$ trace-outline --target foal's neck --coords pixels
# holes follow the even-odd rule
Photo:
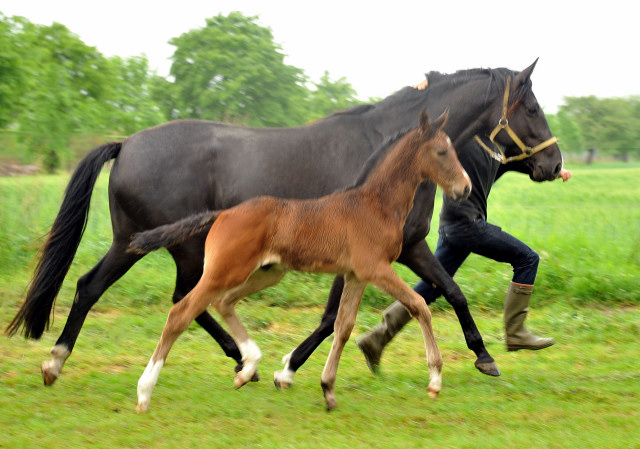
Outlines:
[[[396,216],[404,221],[412,207],[415,193],[419,185],[424,179],[419,161],[421,151],[418,142],[418,137],[416,131],[412,131],[390,148],[385,156],[372,171],[360,188],[363,194],[376,198],[384,211]]]

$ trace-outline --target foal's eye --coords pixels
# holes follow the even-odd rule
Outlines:
[[[447,154],[448,150],[446,149],[442,150],[438,150],[437,153],[439,156],[443,156]]]

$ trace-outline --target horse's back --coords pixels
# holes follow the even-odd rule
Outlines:
[[[117,209],[144,229],[175,221],[187,215],[209,209],[223,209],[260,195],[293,198],[314,198],[331,192],[352,182],[364,161],[372,151],[368,141],[357,128],[335,125],[330,129],[319,124],[295,128],[251,128],[198,120],[183,120],[171,122],[139,132],[125,140],[111,173],[110,184],[110,197],[112,212]]]

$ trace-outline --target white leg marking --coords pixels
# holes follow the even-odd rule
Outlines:
[[[243,368],[236,376],[234,383],[237,388],[239,388],[246,383],[250,381],[257,370],[257,367],[262,357],[261,352],[256,343],[251,339],[247,339],[246,341],[238,344],[239,349],[242,355]]]
[[[69,356],[70,352],[65,345],[56,345],[51,349],[52,360],[42,364],[42,371],[45,382],[48,385],[52,383],[57,379],[66,360]]]
[[[139,380],[137,389],[138,399],[137,412],[144,412],[149,410],[151,395],[158,379],[160,371],[164,364],[164,360],[160,360],[154,363],[151,359]]]
[[[442,377],[441,373],[438,369],[434,368],[429,369],[430,378],[430,382],[428,387],[429,393],[429,397],[433,399],[437,399],[438,394],[441,390],[442,386]]]
[[[284,366],[283,370],[277,371],[274,374],[274,383],[277,388],[282,388],[282,389],[290,387],[293,383],[293,379],[295,375],[295,371],[291,370],[289,367],[290,359],[292,355],[292,352],[283,357],[282,362]]]

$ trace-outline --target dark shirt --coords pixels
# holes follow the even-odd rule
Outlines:
[[[496,180],[501,163],[493,158],[472,139],[463,146],[457,149],[457,154],[461,164],[468,174],[472,183],[472,190],[470,195],[467,199],[460,202],[455,201],[446,195],[443,195],[443,202],[440,214],[440,227],[461,222],[471,222],[478,218],[487,221],[487,200],[492,186]],[[493,146],[485,139],[490,147]]]

